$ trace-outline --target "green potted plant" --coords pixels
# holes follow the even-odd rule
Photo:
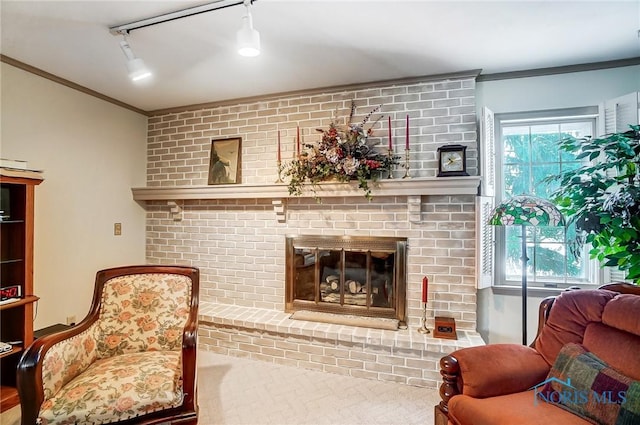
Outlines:
[[[629,131],[609,134],[599,138],[567,138],[560,142],[560,149],[575,155],[577,159],[588,159],[590,163],[575,169],[566,171],[553,178],[559,179],[560,187],[553,193],[553,199],[569,220],[575,222],[577,230],[582,231],[582,238],[578,243],[591,243],[590,257],[598,259],[603,266],[615,267],[627,273],[627,278],[640,285],[640,125],[631,125]]]

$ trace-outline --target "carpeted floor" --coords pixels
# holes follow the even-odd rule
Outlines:
[[[404,425],[433,423],[433,407],[439,400],[438,391],[389,382],[376,381],[302,369],[242,358],[231,357],[200,351],[198,355],[198,395],[200,411],[199,425],[259,425],[263,424],[286,425],[322,424],[331,425],[359,425],[392,424]],[[2,414],[0,424],[5,425],[19,424],[19,408],[16,418],[10,419],[11,410]]]
[[[0,425],[20,425],[20,405],[13,408],[0,414]]]

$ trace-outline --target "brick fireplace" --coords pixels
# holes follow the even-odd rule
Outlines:
[[[476,331],[475,246],[475,194],[480,180],[476,177],[437,178],[436,148],[449,142],[468,145],[468,171],[473,175],[477,169],[474,74],[428,78],[345,89],[275,97],[159,114],[149,119],[147,187],[133,189],[134,199],[144,204],[147,211],[147,260],[151,263],[179,263],[201,268],[200,347],[221,353],[351,375],[435,387],[439,379],[437,362],[442,355],[459,347],[483,344]],[[388,237],[406,240],[404,314],[408,329],[394,331],[291,320],[286,308],[286,237],[292,235]],[[362,110],[383,103],[381,113],[392,116],[395,140],[402,141],[404,116],[411,115],[411,179],[401,179],[405,170],[397,169],[392,178],[373,185],[373,201],[367,201],[358,189],[349,183],[323,185],[320,192],[322,203],[317,203],[311,194],[290,198],[285,184],[276,184],[275,145],[278,129],[283,136],[283,160],[293,155],[296,126],[300,126],[305,143],[311,142],[315,128],[326,127],[336,109],[348,111],[352,98]],[[242,136],[242,185],[206,186],[211,139]],[[422,276],[429,276],[430,286],[426,325],[432,328],[435,315],[455,318],[459,340],[442,340],[416,333],[423,313],[420,301]]]

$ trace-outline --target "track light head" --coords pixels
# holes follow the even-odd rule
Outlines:
[[[147,78],[152,76],[151,71],[147,68],[142,59],[136,57],[131,48],[128,42],[124,36],[124,39],[120,42],[120,46],[127,59],[126,65],[128,70],[128,74],[130,79],[135,82],[140,81]]]
[[[245,0],[244,3],[246,9],[246,13],[242,18],[242,27],[237,33],[237,38],[238,52],[241,56],[252,57],[258,56],[260,53],[260,35],[258,31],[253,28],[253,23],[250,8],[251,0]]]
[[[142,80],[152,76],[152,74],[149,69],[145,65],[143,60],[139,58],[135,58],[135,59],[128,61],[126,65],[129,73],[129,78],[134,82]]]

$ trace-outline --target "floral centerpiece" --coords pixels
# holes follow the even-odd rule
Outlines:
[[[298,158],[292,161],[284,167],[284,175],[290,178],[288,188],[291,195],[301,195],[303,184],[310,183],[313,191],[318,183],[333,180],[344,182],[357,179],[359,188],[364,191],[364,195],[368,200],[372,199],[369,181],[375,181],[385,172],[390,173],[399,158],[387,150],[383,153],[375,148],[376,142],[368,139],[373,133],[372,129],[381,117],[365,128],[374,113],[378,111],[381,106],[375,108],[365,116],[361,122],[357,123],[352,122],[356,106],[352,100],[350,116],[345,125],[338,124],[334,118],[327,129],[316,129],[323,134],[321,140],[314,144],[305,144],[303,149]]]

